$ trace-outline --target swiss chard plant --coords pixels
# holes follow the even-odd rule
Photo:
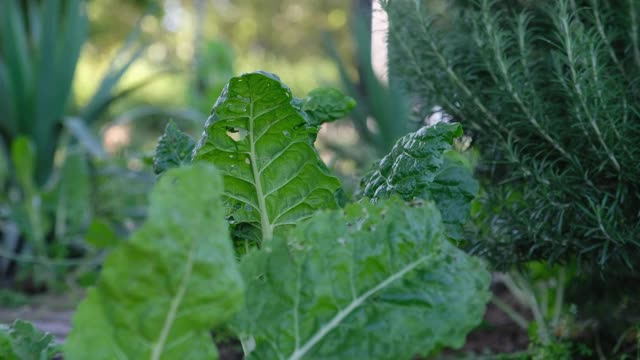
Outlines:
[[[247,359],[408,359],[417,354],[427,355],[444,347],[461,347],[468,332],[480,322],[489,296],[489,275],[481,261],[457,249],[449,240],[461,235],[469,201],[478,189],[467,167],[449,151],[454,138],[462,134],[458,124],[443,124],[425,128],[400,140],[389,154],[363,180],[364,189],[353,204],[343,206],[345,196],[338,181],[321,160],[313,144],[320,125],[346,115],[354,101],[330,89],[316,90],[304,99],[293,98],[290,90],[275,75],[258,72],[232,78],[215,104],[201,139],[196,144],[170,123],[158,146],[154,167],[160,178],[151,196],[150,216],[146,224],[107,258],[99,281],[75,314],[73,330],[65,346],[65,359],[84,359],[89,354],[98,359],[157,359],[218,358],[208,331],[225,325],[240,339]],[[233,254],[233,240],[255,245]]]
[[[194,151],[194,161],[212,163],[224,174],[225,186],[224,192],[227,215],[234,224],[242,225],[244,233],[255,229],[257,234],[252,239],[268,240],[278,233],[309,217],[318,209],[338,207],[337,191],[341,188],[338,179],[330,174],[313,145],[320,123],[334,115],[330,112],[323,113],[314,106],[309,114],[304,111],[310,101],[294,99],[290,90],[273,75],[264,73],[253,73],[232,79],[214,106],[210,117],[205,125],[205,131]],[[325,92],[318,96],[331,96]],[[319,107],[323,106],[321,101],[316,101]]]
[[[214,358],[218,355],[207,331],[227,319],[241,306],[243,282],[238,271],[219,200],[222,187],[221,177],[215,169],[202,165],[193,167],[177,169],[164,175],[151,193],[149,217],[145,224],[129,241],[112,252],[106,261],[97,286],[89,291],[88,297],[80,306],[74,317],[74,328],[65,345],[65,356],[69,359],[85,359],[88,353],[95,359],[114,359],[119,358],[144,359]]]

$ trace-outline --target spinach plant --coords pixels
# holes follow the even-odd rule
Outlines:
[[[449,224],[461,224],[466,215],[452,210],[468,212],[467,203],[477,189],[468,169],[444,153],[462,129],[453,123],[423,129],[400,140],[390,155],[374,167],[357,202],[343,207],[339,181],[329,173],[313,145],[320,124],[344,116],[354,101],[331,90],[313,91],[307,99],[297,99],[275,75],[259,72],[232,78],[219,97],[197,145],[170,123],[159,144],[155,163],[160,179],[151,197],[151,215],[146,225],[108,257],[99,282],[76,313],[73,331],[65,347],[67,359],[84,359],[89,352],[97,358],[150,359],[216,358],[216,351],[206,331],[224,323],[240,338],[247,359],[339,359],[343,358],[408,359],[417,354],[426,355],[445,346],[461,347],[468,332],[480,322],[488,298],[489,275],[482,262],[451,245]],[[252,240],[257,246],[249,250],[237,261],[231,249],[232,239]],[[446,209],[443,222],[438,205]]]

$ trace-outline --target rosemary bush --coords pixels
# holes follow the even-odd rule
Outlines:
[[[637,271],[640,258],[640,2],[636,0],[472,1],[449,2],[445,10],[431,11],[433,2],[398,0],[384,3],[390,19],[389,46],[390,79],[420,100],[420,117],[441,111],[466,125],[482,155],[477,171],[485,191],[479,202],[477,239],[471,248],[493,260],[497,266],[504,267],[525,261],[543,259],[555,263],[575,258],[583,266],[608,272]]]

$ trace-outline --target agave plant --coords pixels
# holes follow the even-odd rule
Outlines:
[[[104,155],[100,142],[92,135],[91,126],[99,120],[113,102],[152,81],[151,77],[124,89],[116,90],[116,85],[130,66],[144,53],[146,46],[139,41],[139,32],[135,29],[116,55],[94,94],[87,103],[70,109],[74,74],[82,48],[87,38],[88,21],[83,0],[57,0],[29,1],[8,0],[0,2],[0,159],[0,186],[2,190],[0,197],[0,274],[6,277],[13,261],[47,260],[54,252],[59,257],[66,256],[65,246],[57,241],[69,234],[81,234],[91,223],[90,196],[91,192],[86,152],[96,155]],[[63,136],[81,147],[81,152],[66,148],[64,164],[54,169],[54,159],[59,148],[70,141],[63,141]],[[37,271],[33,268],[33,274],[49,276],[53,271]],[[56,243],[56,251],[52,250],[51,239]]]
[[[46,0],[41,2],[31,1],[22,2],[11,0],[0,4],[0,107],[0,135],[3,143],[8,147],[18,136],[24,136],[32,142],[37,153],[35,177],[38,184],[42,185],[49,179],[53,166],[53,160],[62,131],[65,127],[76,136],[85,136],[89,133],[84,127],[96,122],[112,102],[147,83],[147,81],[116,91],[115,86],[132,63],[138,59],[145,49],[145,45],[137,45],[137,32],[136,30],[119,51],[93,96],[79,111],[76,118],[68,118],[68,105],[71,94],[73,78],[80,54],[87,37],[88,22],[83,2],[79,0]]]

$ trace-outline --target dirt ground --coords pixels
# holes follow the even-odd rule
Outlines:
[[[527,332],[521,328],[502,311],[490,303],[487,308],[482,324],[467,336],[467,340],[463,348],[458,351],[445,350],[444,355],[463,354],[486,354],[511,353],[523,351],[527,349],[529,341]],[[499,287],[495,287],[493,291],[501,300],[507,303],[521,314],[525,314],[528,319],[530,316],[523,307],[518,304],[512,296],[503,288]]]

